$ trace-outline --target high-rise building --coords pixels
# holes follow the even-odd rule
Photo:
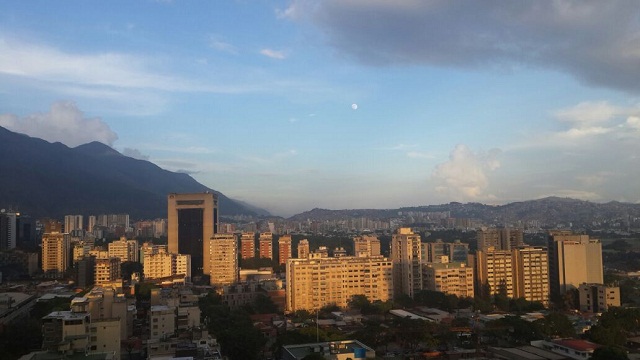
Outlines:
[[[241,258],[244,259],[255,258],[255,232],[243,232],[241,235],[240,246],[241,244]]]
[[[523,245],[523,229],[518,229],[505,227],[501,228],[492,228],[482,227],[476,231],[477,247],[478,250],[485,250],[492,247],[496,250],[508,250],[519,247]]]
[[[297,252],[298,254],[297,258],[301,259],[305,259],[309,257],[310,252],[310,248],[309,241],[306,239],[302,239],[298,244],[297,248]]]
[[[273,236],[271,232],[264,232],[259,234],[259,257],[262,258],[273,259]]]
[[[497,250],[492,247],[485,250],[477,250],[476,255],[476,273],[478,292],[485,296],[498,294],[502,293],[510,298],[514,298],[515,292],[514,280],[515,270],[513,266],[513,255],[511,250]],[[485,294],[484,291],[489,291],[489,294]]]
[[[121,262],[125,262],[129,261],[138,262],[139,256],[139,252],[137,240],[133,239],[128,240],[126,237],[121,237],[120,239],[112,242],[108,244],[108,252],[110,257],[115,257],[119,258]]]
[[[9,250],[15,248],[17,244],[18,230],[16,221],[17,217],[16,213],[12,212],[8,212],[3,209],[0,212],[0,250]]]
[[[45,232],[42,237],[42,269],[45,275],[56,278],[62,277],[64,273],[69,267],[70,245],[69,235],[59,232]]]
[[[193,276],[208,274],[207,268],[209,263],[209,241],[217,231],[218,221],[218,202],[216,194],[208,192],[203,193],[181,194],[172,193],[168,195],[168,249],[170,253],[190,255]]]
[[[419,234],[415,234],[410,228],[399,228],[392,237],[391,250],[391,258],[393,262],[394,284],[394,296],[397,297],[403,294],[413,297],[417,291],[422,290],[423,285],[422,276],[422,263],[421,238]]]
[[[423,256],[422,262],[436,263],[443,262],[443,256],[449,259],[449,255],[448,248],[447,244],[440,239],[438,239],[434,242],[428,242],[421,244],[426,247],[426,253],[427,257],[426,260]],[[444,262],[449,262],[446,259]]]
[[[568,231],[550,231],[549,236],[548,248],[549,254],[549,267],[551,290],[552,296],[558,296],[572,289],[578,289],[579,285],[583,283],[588,283],[603,284],[603,276],[602,247],[600,240],[595,239],[590,239],[588,235],[582,235],[574,234]]]
[[[209,257],[210,261],[209,266],[210,284],[213,286],[219,286],[230,285],[236,283],[239,277],[238,258],[238,254],[237,237],[233,234],[215,234],[209,241],[209,246],[210,252]]]
[[[620,291],[619,287],[613,287],[600,284],[591,284],[583,283],[578,287],[579,296],[580,311],[586,312],[599,313],[604,312],[613,307],[618,307],[621,305],[620,298]]]
[[[121,279],[121,263],[119,258],[113,257],[108,258],[98,259],[95,260],[95,276],[94,283],[98,286],[113,282],[117,280]]]
[[[145,279],[155,279],[179,276],[189,279],[191,278],[191,266],[190,255],[186,254],[176,254],[168,253],[166,247],[158,245],[154,245],[144,244],[142,248],[143,270]]]
[[[431,263],[427,263],[423,265],[423,271],[424,289],[442,292],[446,294],[455,295],[459,297],[474,297],[474,272],[472,267],[467,267],[465,262],[458,262],[452,263],[447,262]]]
[[[90,215],[88,219],[88,223],[87,230],[89,232],[93,232],[95,225],[96,227],[97,221],[96,216],[94,215]]]
[[[288,259],[292,258],[292,239],[290,234],[286,234],[280,236],[278,240],[279,250],[278,248],[279,259],[279,264],[286,264]]]
[[[534,301],[541,302],[544,306],[548,305],[550,296],[549,279],[549,266],[547,249],[542,247],[526,246],[512,250],[514,257],[514,267],[516,271],[515,288],[515,298],[523,298],[529,301]]]
[[[468,259],[469,251],[469,244],[463,243],[459,240],[456,240],[452,243],[447,243],[447,250],[450,262],[462,262],[466,263]]]
[[[380,240],[374,235],[361,235],[353,238],[354,246],[354,256],[360,257],[373,256],[378,256],[381,254],[380,249]]]
[[[71,233],[76,230],[83,230],[83,216],[81,215],[66,215],[64,220],[65,222],[65,233]]]
[[[288,259],[286,267],[287,286],[286,291],[286,311],[291,312],[298,310],[316,310],[328,304],[335,304],[340,307],[345,308],[353,295],[364,295],[371,301],[385,301],[393,299],[393,266],[390,260],[381,256],[367,257],[322,257],[318,254],[314,254],[304,259]]]

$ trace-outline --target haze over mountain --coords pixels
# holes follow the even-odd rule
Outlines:
[[[172,192],[180,193],[212,191],[219,195],[220,216],[269,214],[264,210],[230,199],[224,195],[199,183],[187,174],[167,171],[150,162],[129,157],[100,142],[93,142],[72,148],[58,142],[54,143],[16,133],[0,127],[0,153],[2,157],[0,164],[0,207],[10,207],[37,217],[46,216],[58,218],[67,214],[81,214],[128,213],[133,219],[166,217],[167,206],[166,195]]]

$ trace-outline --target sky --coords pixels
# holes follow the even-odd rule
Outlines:
[[[389,208],[447,203],[452,201],[500,204],[557,195],[603,203],[611,200],[640,203],[640,3],[636,0],[475,1],[421,0],[176,1],[13,1],[0,1],[0,127],[73,147],[92,141],[100,141],[129,156],[150,161],[165,169],[189,174],[201,183],[228,196],[267,209],[274,215],[288,216],[317,207],[330,209]]]

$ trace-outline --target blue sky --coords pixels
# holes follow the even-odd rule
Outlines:
[[[0,4],[0,127],[73,146],[98,140],[129,156],[147,159],[168,170],[188,172],[198,181],[229,196],[286,216],[313,208],[387,208],[459,201],[498,204],[555,195],[598,201],[640,202],[640,4],[636,1],[447,1],[443,0],[211,1],[5,1]]]

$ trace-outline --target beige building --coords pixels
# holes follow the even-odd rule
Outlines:
[[[340,307],[345,308],[353,295],[365,295],[371,301],[385,301],[393,299],[393,266],[390,260],[381,256],[373,257],[321,257],[315,254],[305,259],[288,259],[286,267],[286,276],[287,280],[286,293],[286,311],[291,312],[298,310],[315,310],[330,304],[335,304]]]
[[[292,240],[291,235],[285,234],[279,237],[278,242],[278,247],[279,245],[278,252],[279,256],[278,258],[279,264],[286,264],[288,259],[292,258]]]
[[[176,325],[176,317],[175,308],[164,305],[152,305],[149,311],[149,315],[150,339],[160,339],[164,337],[175,333]]]
[[[234,234],[215,234],[209,241],[209,246],[210,252],[209,257],[210,261],[209,266],[210,284],[213,286],[231,285],[237,282],[239,274],[238,263],[238,254],[237,239]]]
[[[392,235],[391,252],[391,260],[393,261],[394,287],[394,297],[405,294],[413,298],[416,292],[422,289],[423,284],[422,277],[422,253],[421,238],[419,234],[414,234],[410,228],[399,228],[396,233]]]
[[[298,254],[297,258],[301,259],[305,259],[309,257],[310,252],[310,248],[309,241],[306,239],[302,239],[298,244],[297,248],[297,252]]]
[[[273,259],[273,234],[270,232],[264,232],[259,234],[259,257],[262,258]]]
[[[460,297],[474,297],[474,272],[472,267],[466,266],[466,263],[460,262],[451,263],[447,262],[442,262],[438,263],[426,263],[423,267],[423,274],[424,288],[428,290],[436,291]]]
[[[601,284],[590,284],[584,283],[579,285],[578,292],[579,290],[579,295],[580,311],[586,312],[599,313],[604,312],[613,307],[621,307],[620,295],[620,291],[619,287],[612,287]]]
[[[255,258],[255,232],[245,232],[241,234],[240,246],[241,248],[241,258],[244,259]]]
[[[479,292],[481,293],[487,285],[489,293],[481,295],[494,295],[504,291],[507,297],[514,298],[516,292],[514,283],[515,277],[515,270],[513,260],[512,251],[508,250],[496,250],[490,248],[486,250],[478,250],[476,253],[476,275],[478,282]]]
[[[540,302],[547,307],[550,296],[549,273],[548,253],[546,248],[540,247],[527,246],[512,250],[514,255],[514,266],[516,270],[515,291],[516,289],[515,298],[523,298],[529,301],[535,301]]]
[[[121,237],[120,239],[112,242],[108,244],[108,251],[109,257],[115,257],[119,258],[121,262],[139,262],[139,250],[137,240],[129,240],[125,237]]]
[[[191,256],[192,275],[197,276],[209,273],[205,268],[209,263],[209,241],[218,230],[218,202],[217,195],[209,192],[203,193],[181,194],[172,193],[168,195],[168,219],[167,223],[168,247],[169,252],[173,254],[183,254]]]
[[[94,282],[96,286],[98,286],[115,281],[121,279],[121,263],[119,258],[113,257],[108,258],[95,259],[95,273]]]
[[[57,232],[51,232],[49,233],[44,233],[42,237],[42,271],[48,276],[57,278],[62,276],[69,266],[70,240],[68,234]]]
[[[485,250],[492,247],[497,250],[510,250],[522,246],[524,237],[522,229],[518,229],[505,227],[501,228],[492,228],[482,227],[476,231],[477,249],[480,250]]]
[[[566,231],[551,231],[549,237],[549,267],[551,290],[552,294],[557,295],[563,294],[569,290],[576,289],[583,283],[590,283],[603,284],[603,276],[602,247],[600,240],[595,239],[590,239],[588,235],[582,235],[576,234]]]
[[[143,246],[143,260],[144,258],[143,269],[145,279],[157,279],[178,276],[184,276],[186,280],[191,278],[191,270],[192,268],[190,255],[184,254],[172,254],[167,252],[165,247],[159,246]]]
[[[378,256],[381,254],[380,247],[380,240],[374,235],[364,235],[360,236],[353,237],[354,247],[354,256],[359,257],[374,256]]]

